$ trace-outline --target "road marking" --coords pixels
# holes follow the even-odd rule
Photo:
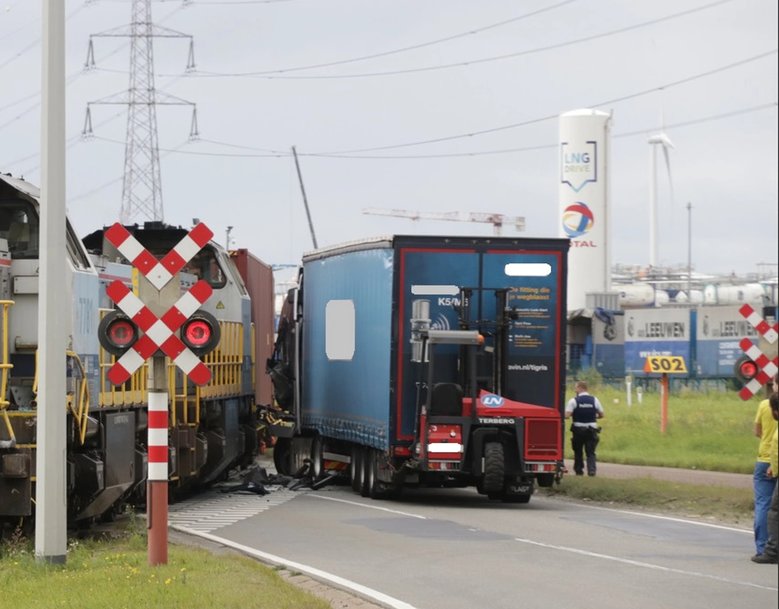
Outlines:
[[[264,495],[240,493],[223,493],[215,494],[204,501],[202,497],[195,497],[169,506],[169,525],[174,527],[183,526],[192,531],[208,533],[256,515],[278,505],[285,503],[301,493],[301,491],[292,491],[283,488]]]
[[[597,506],[587,506],[596,509],[620,513],[631,515],[670,521],[712,528],[753,535],[753,531],[749,529],[735,527],[691,520],[675,517],[666,516],[648,513],[644,513]]]
[[[234,549],[258,559],[263,562],[285,567],[290,570],[300,572],[323,582],[356,594],[362,597],[376,602],[391,609],[418,609],[405,602],[363,585],[341,577],[304,564],[288,560],[278,556],[264,552],[255,549],[209,533],[199,531],[176,525],[171,525],[173,529],[209,540]]]
[[[522,538],[515,538],[515,541],[535,546],[558,550],[580,555],[607,560],[654,570],[704,578],[726,583],[756,588],[773,591],[777,591],[779,588],[730,579],[719,576],[658,565],[589,551],[575,548],[544,543]]]
[[[371,505],[360,502],[347,500],[310,493],[306,496],[348,504],[375,510],[384,511],[404,516],[420,519],[427,519],[427,517],[420,515],[397,510],[387,508],[375,505]]]

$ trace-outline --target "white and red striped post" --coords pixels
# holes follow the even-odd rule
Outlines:
[[[147,491],[148,564],[154,566],[168,563],[168,396],[165,386],[165,356],[154,356],[152,360],[152,382],[148,394],[148,458]]]

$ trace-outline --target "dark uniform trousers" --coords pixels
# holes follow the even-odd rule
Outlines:
[[[599,431],[594,427],[572,426],[572,446],[574,454],[574,470],[577,475],[582,475],[584,470],[584,464],[583,453],[586,454],[587,474],[593,476],[596,474],[596,448],[599,442]]]

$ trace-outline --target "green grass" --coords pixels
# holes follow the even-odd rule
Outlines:
[[[668,400],[668,414],[665,434],[660,431],[661,405],[659,392],[644,393],[642,403],[638,404],[634,393],[631,407],[627,405],[626,392],[603,386],[591,386],[590,392],[602,401],[606,416],[600,422],[603,430],[598,448],[598,459],[605,462],[701,469],[726,472],[749,473],[753,471],[758,441],[752,434],[754,416],[759,401],[758,397],[744,403],[734,391],[719,392],[715,391],[698,393],[685,389],[671,393]],[[569,439],[566,433],[566,458],[572,458]]]
[[[559,485],[538,491],[543,495],[558,498],[569,498],[582,501],[590,501],[626,509],[638,509],[722,522],[746,526],[753,522],[753,494],[751,489],[683,484],[647,478],[627,479],[614,479],[565,476]]]
[[[3,607],[21,607],[30,609],[329,609],[328,603],[286,582],[272,569],[248,558],[232,555],[213,555],[202,549],[169,545],[168,565],[148,566],[145,534],[129,533],[120,539],[70,542],[65,565],[47,565],[36,561],[30,543],[17,539],[0,544],[0,587]]]

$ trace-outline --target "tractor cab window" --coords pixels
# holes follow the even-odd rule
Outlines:
[[[39,219],[31,204],[22,200],[13,200],[11,201],[3,201],[0,205],[0,238],[5,239],[12,258],[17,259],[33,259],[38,258],[39,250]]]

